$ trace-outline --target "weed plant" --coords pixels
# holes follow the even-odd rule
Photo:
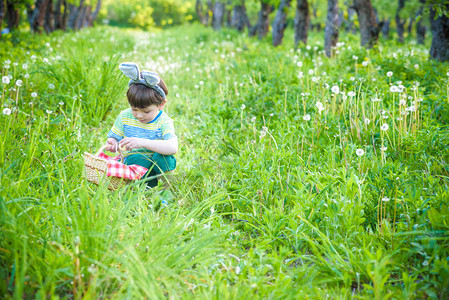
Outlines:
[[[171,297],[194,298],[366,298],[387,299],[448,297],[449,177],[449,65],[428,60],[428,46],[383,41],[376,50],[360,49],[356,36],[342,35],[331,59],[324,55],[321,34],[312,34],[309,45],[296,48],[286,38],[283,46],[273,48],[268,39],[260,41],[228,29],[218,32],[195,25],[155,33],[100,27],[79,32],[35,37],[22,35],[0,45],[2,75],[0,128],[2,138],[0,144],[0,293],[7,298],[160,298]],[[124,95],[128,83],[118,69],[119,62],[134,61],[144,68],[158,72],[169,86],[167,112],[174,119],[181,147],[171,193],[163,193],[159,187],[147,192],[137,183],[114,192],[87,182],[83,177],[83,152],[95,153],[106,140],[106,134],[119,111],[128,107]],[[161,205],[162,198],[168,201],[168,206]]]

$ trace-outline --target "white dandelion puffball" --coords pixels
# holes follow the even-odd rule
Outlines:
[[[371,119],[365,118],[364,121],[365,124],[368,125],[369,125],[371,121],[369,120]]]
[[[3,76],[2,79],[2,83],[5,84],[9,84],[10,82],[10,80],[8,76]]]
[[[383,146],[379,149],[382,149],[380,150],[384,152],[388,149],[387,148],[386,146]]]
[[[240,108],[242,110],[244,110],[246,107],[245,103],[244,105],[243,103]]]
[[[381,126],[381,130],[384,131],[388,130],[389,129],[389,125],[385,123]]]
[[[392,71],[388,71],[387,74],[388,77],[392,77],[393,76],[393,72]]]
[[[36,98],[37,97],[37,93],[36,92],[32,92],[31,95],[31,97]]]
[[[303,116],[303,120],[308,121],[312,118],[311,117],[309,114],[307,114]]]
[[[302,67],[303,63],[302,65],[302,62],[297,62],[297,66],[300,67]]]
[[[383,202],[387,202],[391,200],[387,197],[383,197],[382,200]]]
[[[23,81],[21,80],[17,80],[16,83],[16,85],[20,87],[21,85],[22,87]]]
[[[353,97],[357,94],[355,92],[351,91],[349,91],[348,94],[349,97]]]
[[[6,115],[10,115],[11,113],[11,109],[9,108],[4,108],[3,110],[3,114]]]
[[[331,90],[334,94],[339,94],[340,91],[339,86],[336,85],[332,87]]]
[[[55,85],[51,83],[48,85],[49,90],[50,89],[54,89],[55,87]]]
[[[390,87],[390,92],[395,93],[395,92],[399,92],[399,88],[396,86],[394,85]]]
[[[356,149],[356,155],[360,157],[364,155],[365,151],[362,149]]]

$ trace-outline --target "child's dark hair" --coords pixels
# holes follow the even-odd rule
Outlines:
[[[161,96],[156,90],[147,86],[143,84],[134,83],[129,86],[127,93],[127,97],[129,104],[133,107],[140,108],[142,109],[152,105],[160,106],[166,99]],[[166,95],[168,95],[168,90],[164,82],[161,78],[158,86],[163,90]]]

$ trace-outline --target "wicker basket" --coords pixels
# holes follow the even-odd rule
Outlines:
[[[132,181],[132,180],[124,178],[114,177],[110,177],[106,176],[108,163],[106,159],[98,157],[100,153],[102,153],[107,146],[106,144],[99,149],[95,155],[89,154],[91,153],[84,152],[85,176],[89,182],[99,185],[101,181],[105,184],[108,184],[108,190],[116,190]]]

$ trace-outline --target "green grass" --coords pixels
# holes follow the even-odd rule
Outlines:
[[[72,33],[33,37],[22,34],[0,44],[2,76],[12,75],[11,83],[1,85],[1,107],[11,109],[11,115],[0,114],[0,293],[7,298],[172,298],[264,298],[287,299],[310,298],[363,298],[390,299],[448,297],[449,195],[449,107],[448,64],[428,60],[428,47],[410,43],[400,46],[390,41],[382,41],[378,49],[368,51],[358,46],[358,37],[342,34],[337,55],[331,59],[323,55],[322,35],[311,34],[309,46],[293,50],[292,33],[287,31],[284,45],[274,49],[268,40],[259,41],[226,29],[220,32],[195,25],[153,33],[103,27]],[[179,140],[178,166],[171,193],[144,190],[137,184],[114,192],[87,182],[83,177],[83,152],[95,153],[101,146],[118,112],[126,108],[126,80],[118,69],[119,62],[134,61],[142,67],[159,72],[169,88],[167,113],[174,119]],[[404,92],[391,92],[391,86],[404,86]],[[159,205],[163,196],[170,202],[167,207]],[[22,86],[14,86],[20,78]]]

